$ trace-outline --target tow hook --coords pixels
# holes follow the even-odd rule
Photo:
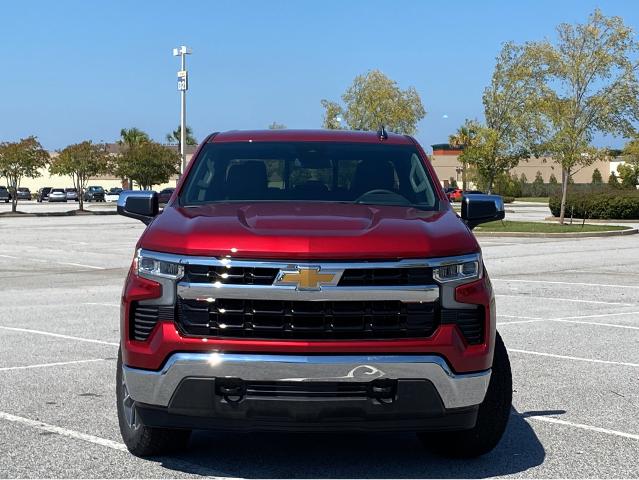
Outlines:
[[[216,381],[216,393],[222,396],[225,401],[229,403],[239,403],[244,397],[246,393],[246,388],[244,382],[240,379],[224,379]]]
[[[393,402],[395,398],[396,390],[396,381],[389,379],[379,379],[371,382],[370,389],[370,396],[374,398],[380,402],[380,403],[389,404]]]

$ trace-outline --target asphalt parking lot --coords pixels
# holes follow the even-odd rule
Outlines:
[[[120,289],[143,224],[117,216],[30,218],[0,218],[0,477],[190,477],[194,476],[400,478],[509,476],[520,477],[639,477],[639,235],[585,239],[482,238],[485,261],[497,292],[498,327],[509,349],[514,379],[514,407],[507,432],[497,450],[475,461],[448,460],[427,453],[412,434],[346,435],[241,434],[198,432],[192,438],[190,451],[178,456],[141,460],[127,453],[119,437],[114,399]]]

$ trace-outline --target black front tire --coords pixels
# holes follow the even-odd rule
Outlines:
[[[467,430],[433,433],[418,433],[420,440],[432,451],[443,456],[461,458],[471,458],[483,455],[493,450],[501,440],[509,419],[512,401],[512,377],[510,364],[506,348],[498,332],[495,341],[495,347],[492,371],[486,396],[484,400],[480,405],[476,424],[474,428]]]
[[[118,354],[116,381],[117,411],[120,430],[122,438],[128,450],[134,455],[142,457],[161,455],[172,453],[185,449],[188,444],[191,432],[190,430],[158,428],[154,427],[148,427],[142,424],[138,416],[134,421],[134,426],[129,425],[130,420],[125,413],[125,402],[127,394],[126,387],[123,381],[121,350]],[[135,411],[135,403],[131,408]]]

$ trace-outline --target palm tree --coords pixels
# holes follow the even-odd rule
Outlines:
[[[463,150],[468,146],[472,145],[477,135],[477,122],[470,120],[466,120],[464,124],[458,128],[457,132],[449,136],[449,144],[453,147]],[[467,190],[467,182],[466,177],[467,165],[462,156],[462,189]]]
[[[134,146],[142,143],[151,141],[149,135],[145,132],[135,127],[133,127],[128,129],[124,128],[120,130],[120,139],[117,143],[129,149]],[[132,179],[128,178],[126,179],[122,178],[121,180],[124,188],[126,181],[126,188],[132,188]]]
[[[175,130],[167,134],[166,133],[166,138],[167,142],[172,144],[177,143],[178,148],[178,152],[181,151],[181,128],[179,125]],[[186,145],[197,145],[197,141],[193,135],[191,127],[186,126],[185,131],[186,129]]]
[[[140,144],[141,143],[150,141],[150,137],[147,133],[135,127],[127,129],[125,128],[121,129],[120,134],[121,139],[117,142],[121,145],[125,145],[129,147]]]

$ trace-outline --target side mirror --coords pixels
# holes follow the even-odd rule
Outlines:
[[[505,212],[503,198],[497,195],[473,194],[469,194],[462,197],[461,216],[470,229],[482,223],[503,219],[505,216]]]
[[[118,199],[117,206],[117,210],[118,214],[140,220],[144,223],[148,225],[159,212],[158,196],[156,191],[139,191],[130,190],[121,192]]]

